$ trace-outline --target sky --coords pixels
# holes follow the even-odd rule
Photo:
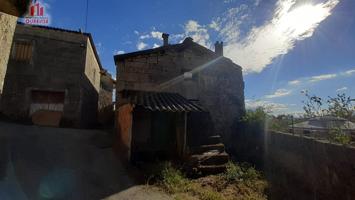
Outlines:
[[[324,98],[342,93],[355,97],[355,59],[355,0],[349,0],[143,0],[110,0],[100,1],[90,0],[87,7],[87,0],[41,0],[46,8],[46,13],[50,18],[50,26],[76,30],[80,28],[92,34],[103,66],[114,75],[116,71],[113,59],[113,55],[158,47],[162,45],[161,32],[170,33],[170,43],[179,43],[186,37],[192,37],[194,41],[212,50],[216,41],[224,41],[224,55],[242,67],[245,84],[245,99],[247,108],[254,108],[258,106],[265,106],[271,109],[275,114],[292,113],[297,114],[302,112],[302,102],[305,98],[300,92],[304,90]],[[86,21],[86,11],[88,7],[87,24]]]

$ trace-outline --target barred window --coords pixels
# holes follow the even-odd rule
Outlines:
[[[32,46],[33,48],[32,42],[28,41],[15,41],[14,44],[12,52],[12,59],[16,61],[24,62],[28,63],[31,61],[32,57]]]

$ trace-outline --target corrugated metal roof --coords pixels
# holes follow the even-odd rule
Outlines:
[[[153,111],[181,112],[202,112],[205,110],[196,103],[188,100],[179,94],[175,93],[159,92],[137,91],[133,90],[124,90],[120,92],[122,94],[122,98],[127,99],[131,103],[137,106],[141,106],[146,109]]]

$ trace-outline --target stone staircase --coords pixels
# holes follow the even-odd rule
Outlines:
[[[187,172],[193,176],[208,175],[213,174],[217,174],[225,171],[227,162],[229,161],[229,155],[225,151],[225,147],[221,140],[221,136],[215,133],[213,122],[209,112],[202,112],[200,113],[190,113],[188,116],[187,136],[188,145],[187,143],[188,149],[187,155],[185,158],[185,164],[187,168]]]
[[[218,135],[210,136],[205,139],[205,140],[201,145],[191,148],[189,156],[187,158],[187,162],[190,169],[194,174],[204,175],[217,174],[226,171],[226,165],[229,160],[229,155],[225,151],[225,147],[223,143],[221,143],[219,134]]]

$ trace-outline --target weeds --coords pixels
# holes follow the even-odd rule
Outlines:
[[[238,165],[233,163],[234,162],[229,162],[227,165],[227,169],[225,173],[221,176],[224,176],[227,181],[230,182],[236,181],[238,182],[255,180],[259,179],[261,175],[260,174],[259,172],[255,170],[256,169],[252,167],[245,164]]]
[[[266,187],[266,182],[261,179],[261,174],[252,167],[246,164],[236,164],[232,162],[228,162],[226,172],[219,175],[203,177],[199,179],[192,180],[187,178],[181,171],[170,163],[166,163],[158,166],[163,167],[158,177],[157,185],[166,192],[172,195],[176,200],[185,199],[217,200],[232,199],[265,199],[264,190]]]
[[[183,175],[181,171],[175,168],[170,164],[172,163],[165,163],[165,166],[162,172],[161,173],[161,183],[168,193],[173,193],[171,194],[183,192],[188,192],[191,184],[189,180]]]

